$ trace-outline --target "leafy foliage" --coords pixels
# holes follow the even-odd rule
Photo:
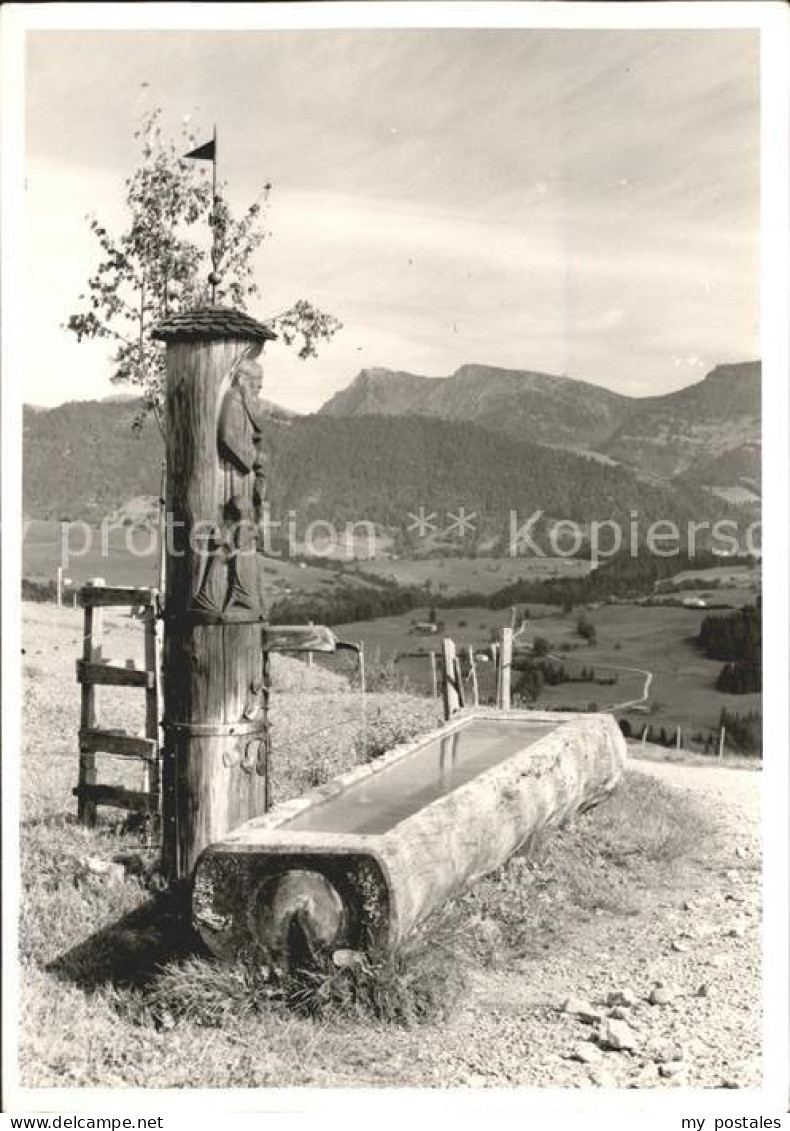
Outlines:
[[[137,424],[152,410],[161,422],[165,348],[151,338],[151,331],[167,314],[195,308],[213,301],[245,310],[249,300],[260,294],[254,274],[254,255],[268,234],[263,226],[271,186],[267,182],[260,195],[237,219],[232,213],[222,184],[214,197],[206,163],[184,159],[183,152],[194,147],[198,137],[184,125],[179,144],[163,137],[160,108],[146,114],[134,136],[141,142],[141,163],[125,182],[129,227],[115,235],[95,216],[87,217],[102,258],[80,296],[83,307],[69,316],[65,327],[80,340],[109,339],[116,344],[111,381],[140,389],[143,405]],[[268,319],[289,345],[300,340],[299,357],[315,356],[318,341],[330,339],[341,327],[341,322],[300,299],[293,307]],[[209,248],[203,229],[207,219],[213,247]]]

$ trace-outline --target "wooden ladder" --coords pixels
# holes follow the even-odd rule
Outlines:
[[[73,792],[78,800],[78,823],[91,827],[95,826],[97,805],[111,806],[151,815],[153,825],[159,824],[161,796],[160,780],[161,752],[160,728],[161,684],[161,622],[158,618],[158,590],[149,588],[105,587],[101,579],[96,579],[78,590],[78,604],[84,608],[83,656],[76,663],[77,679],[81,687],[81,714],[79,736],[79,781]],[[102,656],[103,608],[124,606],[142,608],[145,634],[145,666],[143,670],[110,664]],[[98,726],[95,688],[100,685],[137,687],[145,690],[145,737],[132,736],[121,730],[105,729]],[[139,791],[97,783],[96,753],[140,759],[144,764],[143,788]]]

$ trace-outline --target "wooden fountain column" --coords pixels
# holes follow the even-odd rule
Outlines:
[[[166,426],[168,535],[166,552],[164,661],[163,868],[171,880],[189,876],[201,850],[243,822],[266,811],[268,801],[268,675],[261,641],[266,616],[257,579],[254,526],[260,510],[262,481],[254,410],[262,372],[254,360],[266,339],[276,337],[266,327],[235,311],[214,307],[169,317],[154,335],[167,343]]]

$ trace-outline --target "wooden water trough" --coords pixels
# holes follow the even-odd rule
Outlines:
[[[336,951],[395,947],[427,915],[505,861],[540,829],[564,824],[575,814],[597,804],[614,789],[623,771],[626,744],[613,716],[480,709],[458,716],[448,725],[243,824],[200,855],[193,879],[193,921],[211,951],[225,959],[251,954],[279,969],[290,964],[296,946],[327,955]]]

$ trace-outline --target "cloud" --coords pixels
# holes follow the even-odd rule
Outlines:
[[[634,392],[657,391],[678,379],[675,357],[715,361],[758,354],[758,39],[753,32],[368,31],[364,32],[170,33],[49,33],[30,37],[26,297],[32,320],[25,369],[26,397],[42,403],[108,388],[105,347],[75,347],[59,328],[91,268],[93,249],[82,215],[92,205],[111,226],[122,221],[123,180],[137,160],[132,130],[142,99],[166,105],[166,125],[175,135],[184,116],[199,133],[208,104],[220,124],[220,175],[230,177],[233,201],[247,204],[269,178],[274,182],[267,240],[256,261],[263,296],[256,314],[270,315],[304,296],[339,316],[346,328],[316,362],[299,363],[280,346],[270,346],[267,378],[272,396],[301,409],[317,405],[368,363],[444,375],[465,361],[548,369]]]

